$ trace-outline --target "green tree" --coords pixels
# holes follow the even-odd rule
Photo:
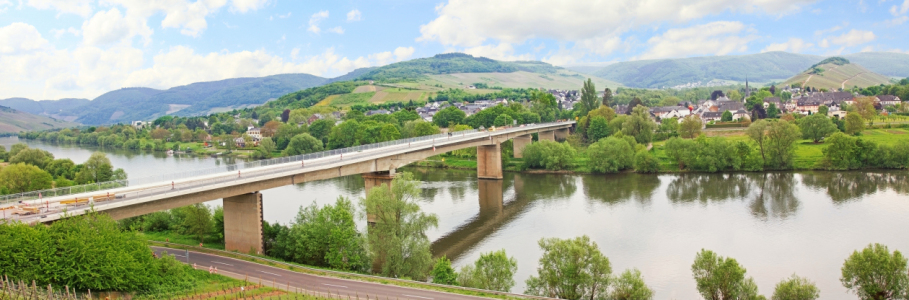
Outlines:
[[[856,294],[860,299],[875,300],[898,299],[906,299],[906,294],[909,289],[909,275],[907,275],[907,259],[898,251],[890,252],[885,245],[874,244],[866,247],[861,252],[855,251],[846,259],[841,270],[843,275],[840,280],[844,287]]]
[[[682,119],[682,121],[679,125],[680,136],[684,138],[693,138],[699,136],[701,133],[703,125],[703,121],[698,115],[694,114],[690,114]]]
[[[437,134],[441,132],[438,126],[435,126],[434,124],[420,120],[412,121],[406,123],[411,127],[405,126],[404,132],[402,132],[402,136],[406,138],[424,136]]]
[[[652,139],[654,129],[656,128],[655,122],[651,119],[648,107],[639,105],[633,108],[630,119],[622,124],[622,132],[627,136],[632,136],[638,143],[646,145],[650,143]]]
[[[333,205],[326,205],[320,208],[315,202],[307,207],[301,207],[286,233],[277,237],[277,243],[282,245],[283,251],[278,255],[296,262],[345,270],[364,271],[368,264],[368,258],[360,234],[357,230],[354,218],[355,210],[352,202],[343,197],[339,197]]]
[[[392,124],[385,124],[381,126],[380,135],[380,141],[390,141],[397,140],[401,138],[401,134],[396,125]]]
[[[827,116],[828,112],[829,112],[829,108],[825,105],[820,105],[822,106],[819,106],[817,114]]]
[[[575,300],[580,299],[598,299],[607,295],[611,277],[611,266],[608,258],[601,253],[596,243],[591,241],[586,235],[573,239],[543,238],[538,243],[543,251],[537,269],[537,276],[532,276],[526,280],[526,294]]]
[[[7,188],[9,193],[20,193],[39,190],[48,189],[52,187],[53,179],[51,175],[35,166],[21,163],[6,166],[0,169],[0,183]]]
[[[394,277],[407,277],[419,280],[424,279],[430,270],[432,263],[430,248],[431,243],[426,235],[427,230],[438,226],[438,218],[433,214],[426,214],[421,211],[417,198],[420,193],[419,181],[414,180],[412,173],[398,173],[392,181],[390,188],[374,188],[368,191],[367,197],[361,202],[366,213],[374,216],[375,225],[370,228],[368,236],[369,246],[374,262],[381,264],[380,273],[385,276]]]
[[[858,168],[860,163],[857,158],[856,151],[857,149],[856,144],[858,139],[844,134],[840,132],[837,132],[830,136],[826,141],[827,147],[822,150],[824,156],[822,163],[827,170],[846,170]]]
[[[454,285],[458,284],[458,275],[453,268],[449,259],[443,255],[443,256],[437,259],[431,274],[433,282],[437,284]]]
[[[44,169],[56,178],[59,177],[65,178],[71,180],[75,178],[76,168],[75,164],[72,160],[68,159],[58,159],[54,160],[48,164]]]
[[[458,281],[461,286],[490,290],[509,292],[515,283],[513,276],[517,269],[517,261],[512,257],[508,257],[504,249],[487,253],[482,253],[479,259],[472,265],[463,266],[458,277]]]
[[[6,161],[9,159],[8,154],[5,147],[2,145],[0,145],[0,161]]]
[[[212,217],[213,223],[213,231],[219,241],[224,241],[224,233],[225,235],[224,226],[224,211],[223,206],[219,206],[215,207],[213,211]]]
[[[260,149],[264,152],[269,154],[269,156],[270,156],[272,152],[276,151],[277,147],[274,141],[269,137],[264,137],[266,138],[262,138],[259,144]]]
[[[359,122],[354,119],[350,119],[345,121],[332,129],[328,139],[329,140],[328,147],[331,149],[336,149],[350,147],[360,145],[359,137],[360,137],[363,129]]]
[[[568,168],[576,155],[576,150],[566,143],[560,143],[544,140],[526,146],[523,151],[524,161],[523,168],[544,168],[550,170],[563,170]]]
[[[779,169],[787,168],[791,165],[795,144],[802,136],[799,127],[784,120],[777,120],[772,121],[767,131],[765,146],[767,153],[770,158],[770,166]]]
[[[641,173],[656,173],[660,171],[660,162],[658,158],[657,158],[648,151],[640,151],[635,154],[634,161],[634,168],[636,172]]]
[[[731,112],[727,110],[723,112],[721,116],[721,121],[724,122],[729,122],[733,120],[733,117]]]
[[[27,144],[22,143],[18,143],[11,146],[9,151],[7,157],[10,158],[16,155],[21,151],[29,148]]]
[[[619,276],[614,279],[612,283],[612,288],[609,299],[612,300],[648,300],[653,299],[653,290],[646,285],[640,271],[636,269],[626,270]]]
[[[510,115],[506,114],[500,114],[494,121],[494,126],[499,127],[512,125],[513,119]]]
[[[767,117],[770,118],[775,119],[780,117],[780,113],[781,113],[780,109],[777,107],[775,103],[770,103],[767,109]]]
[[[767,145],[767,132],[770,125],[770,121],[762,119],[752,123],[746,130],[746,135],[750,138],[757,144],[759,152],[761,155],[763,165],[767,165],[767,153],[766,149]]]
[[[798,125],[802,133],[803,138],[813,140],[816,144],[823,138],[828,136],[833,133],[839,131],[831,119],[826,116],[826,114],[815,114],[805,117],[798,121]]]
[[[602,100],[602,106],[607,107],[609,107],[612,102],[613,97],[613,93],[612,92],[609,88],[605,88]]]
[[[814,283],[806,278],[799,277],[795,275],[778,283],[775,287],[775,290],[771,299],[774,300],[814,300],[819,298],[820,292]]]
[[[860,114],[853,112],[848,112],[845,118],[845,132],[851,135],[855,135],[863,131],[864,131],[864,122]]]
[[[594,116],[590,119],[590,124],[587,130],[588,141],[595,142],[610,135],[610,129],[608,125],[608,121],[604,117],[600,116]]]
[[[578,115],[582,116],[587,115],[588,112],[595,109],[599,107],[601,103],[597,99],[597,94],[596,89],[594,84],[589,77],[588,80],[584,82],[581,92],[580,105],[580,110]]]
[[[309,127],[309,133],[314,137],[324,142],[328,137],[332,130],[335,125],[334,121],[330,119],[320,119],[314,121]]]
[[[763,296],[758,295],[756,286],[752,278],[745,278],[746,269],[738,264],[736,260],[732,258],[725,258],[717,255],[711,251],[702,249],[696,256],[692,268],[693,277],[697,283],[697,288],[700,294],[707,300],[746,299],[764,299]]]
[[[204,242],[205,235],[206,236],[214,231],[214,223],[212,217],[211,210],[206,205],[199,203],[185,207],[186,216],[183,222],[183,226],[188,234],[196,236],[199,240],[199,242]]]
[[[615,173],[633,166],[634,147],[623,138],[609,137],[600,140],[593,144],[588,149],[588,155],[590,159],[590,166],[593,171],[603,173]]]
[[[76,183],[83,184],[91,182],[97,183],[109,181],[113,174],[113,167],[110,161],[104,153],[100,152],[95,152],[90,157],[82,166],[82,168],[76,176]]]
[[[37,167],[43,169],[51,162],[54,160],[54,156],[50,153],[44,150],[33,148],[28,148],[20,151],[15,155],[10,157],[9,162],[12,164],[22,163],[32,165]]]
[[[445,108],[438,111],[432,118],[433,123],[440,127],[445,128],[457,124],[461,124],[466,117],[466,113],[454,106],[450,106]]]
[[[322,142],[309,134],[303,133],[292,137],[287,147],[283,153],[286,156],[291,156],[310,153],[318,152],[323,151],[323,147]]]

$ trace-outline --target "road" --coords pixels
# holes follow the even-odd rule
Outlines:
[[[275,284],[277,288],[293,290],[305,290],[310,293],[317,292],[324,294],[329,292],[333,295],[341,294],[344,299],[348,294],[352,298],[370,296],[371,300],[377,297],[391,299],[432,300],[437,299],[462,299],[466,300],[489,299],[473,296],[461,295],[442,292],[351,280],[300,273],[278,268],[241,260],[209,254],[188,251],[189,257],[187,262],[186,250],[157,247],[151,247],[155,253],[160,256],[162,252],[167,251],[169,255],[174,255],[177,260],[191,264],[195,263],[200,268],[205,269],[216,266],[220,274],[239,279],[249,278],[249,281],[258,283],[260,278],[264,286],[271,286]]]

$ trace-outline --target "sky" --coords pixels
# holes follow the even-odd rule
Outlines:
[[[414,1],[408,0],[337,1],[273,0],[0,0],[0,98],[23,97],[37,100],[67,98],[92,98],[123,87],[149,87],[163,89],[195,82],[290,73],[305,73],[326,77],[337,77],[357,68],[376,66],[448,52],[461,52],[502,60],[539,60],[562,66],[589,63],[700,56],[752,54],[769,51],[832,55],[869,51],[909,52],[909,0],[611,0],[607,1],[471,0]]]

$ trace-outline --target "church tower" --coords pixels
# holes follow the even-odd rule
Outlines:
[[[751,89],[750,91],[748,80],[746,75],[745,90],[745,98],[749,97],[751,94]]]

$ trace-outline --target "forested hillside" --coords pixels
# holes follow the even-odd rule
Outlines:
[[[432,57],[416,59],[392,64],[372,70],[361,76],[360,79],[369,80],[389,80],[409,78],[422,78],[423,75],[436,74],[465,73],[484,73],[497,72],[508,73],[518,71],[520,68],[516,64],[498,61],[482,57],[475,57],[467,54],[459,53],[450,53],[446,54],[439,54]]]

